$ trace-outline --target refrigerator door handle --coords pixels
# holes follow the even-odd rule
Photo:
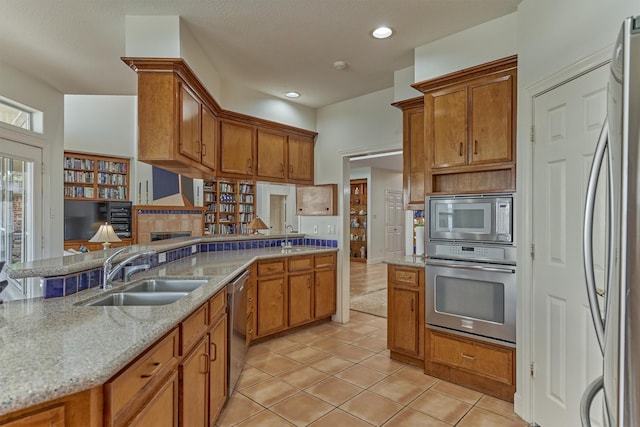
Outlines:
[[[587,187],[584,217],[583,242],[584,267],[587,291],[591,314],[594,325],[597,338],[602,354],[604,354],[604,322],[600,314],[599,304],[597,298],[593,258],[593,221],[598,180],[605,153],[608,143],[608,123],[606,118],[601,130],[595,152],[592,164]]]
[[[590,409],[593,401],[598,392],[603,388],[603,376],[600,376],[591,383],[586,389],[581,399],[580,406],[580,411],[581,421],[582,427],[590,427],[592,426],[590,418]]]

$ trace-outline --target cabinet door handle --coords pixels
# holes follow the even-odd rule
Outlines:
[[[216,343],[211,343],[212,350],[213,354],[213,356],[210,360],[212,361],[210,362],[215,362],[217,359],[217,347]]]
[[[413,314],[414,310],[414,300],[412,296],[410,303],[410,310]]]
[[[209,366],[209,361],[210,359],[208,354],[206,353],[204,353],[200,355],[200,359],[203,360],[204,360],[204,364],[205,368],[204,372],[201,371],[202,374],[208,374],[210,369]]]
[[[474,361],[475,359],[475,357],[461,353],[462,358],[465,359]]]
[[[459,144],[459,156],[463,156],[463,144],[461,141]]]
[[[161,363],[160,362],[156,362],[151,365],[155,368],[149,373],[140,375],[140,377],[144,379],[152,377],[159,369],[161,365]]]
[[[206,154],[206,145],[201,143],[202,151],[202,155],[205,156]]]
[[[307,285],[309,289],[310,287],[310,280],[311,279],[307,278]]]
[[[476,140],[474,140],[474,155],[477,155],[478,153],[477,149],[478,147],[478,141]]]
[[[247,160],[247,167],[249,172],[253,171],[252,170],[252,160],[253,159],[249,158]]]
[[[281,166],[281,174],[284,178],[285,172],[285,170],[284,163],[281,162],[280,166]]]
[[[200,154],[201,150],[201,144],[199,140],[197,140],[195,141],[196,145],[196,153]]]
[[[289,173],[292,174],[293,172],[293,166],[291,163],[289,166]]]

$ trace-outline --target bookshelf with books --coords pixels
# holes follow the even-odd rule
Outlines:
[[[231,181],[205,181],[204,185],[205,223],[205,234],[218,235],[248,234],[251,232],[247,228],[248,223],[255,217],[255,183],[244,181],[237,182]]]
[[[130,160],[126,158],[110,157],[70,152],[64,152],[64,199],[99,200],[129,200],[129,170]]]

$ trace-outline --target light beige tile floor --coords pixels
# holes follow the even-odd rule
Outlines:
[[[389,353],[386,349],[386,320],[352,310],[349,324],[325,323],[307,328],[252,346],[249,351],[247,365],[241,375],[236,392],[232,395],[217,422],[218,427],[270,426],[357,427],[385,426],[422,427],[524,427],[528,425],[513,412],[513,404],[425,375],[420,369],[389,359]]]

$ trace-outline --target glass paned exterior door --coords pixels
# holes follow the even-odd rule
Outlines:
[[[0,155],[0,198],[1,202],[0,223],[0,260],[10,264],[31,260],[33,256],[33,243],[30,238],[34,223],[33,218],[34,211],[33,204],[33,163],[25,160]]]

